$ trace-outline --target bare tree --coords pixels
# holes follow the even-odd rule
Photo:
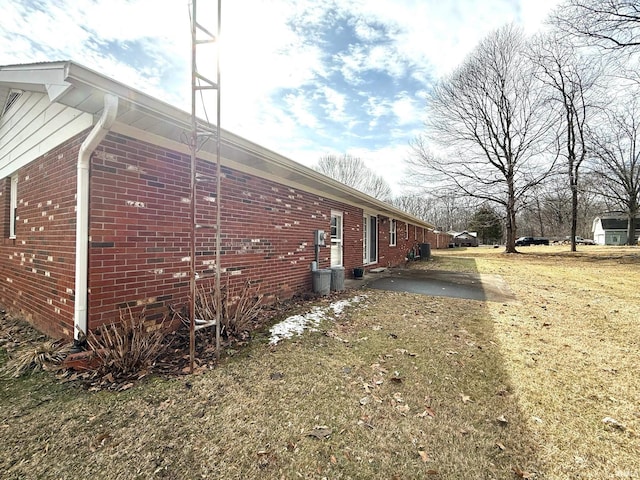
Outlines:
[[[411,173],[426,182],[437,183],[436,188],[441,191],[473,197],[498,204],[506,213],[506,252],[515,252],[516,224],[516,212],[531,189],[542,181],[550,173],[554,162],[545,155],[547,136],[554,121],[533,70],[535,66],[525,54],[526,44],[522,31],[512,26],[505,26],[486,37],[452,75],[436,84],[428,100],[428,118],[425,135],[418,137],[412,144],[414,155],[410,163]],[[434,156],[429,147],[429,140],[439,146],[443,153]]]
[[[328,155],[321,158],[316,166],[312,167],[317,171],[338,181],[380,200],[388,202],[392,201],[392,192],[388,183],[380,176],[367,167],[361,159],[347,154],[340,156]]]
[[[627,244],[632,245],[635,240],[635,219],[640,211],[640,111],[636,95],[632,95],[624,105],[606,110],[603,115],[605,120],[599,128],[593,130],[590,136],[591,140],[590,152],[595,159],[593,171],[599,181],[597,187],[600,193],[615,205],[624,211],[628,215],[627,234]]]
[[[433,223],[435,218],[434,213],[434,203],[432,199],[422,195],[412,194],[406,194],[400,196],[394,197],[391,202],[391,204],[399,209],[425,221]]]
[[[556,12],[551,17],[551,22],[562,31],[581,38],[588,44],[595,45],[608,49],[621,49],[627,47],[635,47],[640,46],[640,6],[637,0],[567,0],[557,8]]]
[[[539,78],[548,89],[552,105],[558,115],[557,146],[559,155],[564,158],[564,167],[568,175],[568,181],[571,194],[571,251],[576,251],[575,239],[577,228],[580,169],[586,157],[587,151],[585,135],[590,108],[588,96],[595,86],[600,73],[596,59],[587,60],[580,55],[575,47],[554,33],[536,38],[532,45],[531,54],[533,61],[540,67],[537,71]]]
[[[555,240],[563,240],[571,228],[572,218],[572,192],[567,188],[566,177],[565,173],[559,173],[550,178],[535,191],[534,199],[539,199],[539,203],[535,201],[528,202],[521,211],[518,218],[519,229],[523,235],[545,235]],[[606,209],[601,196],[594,188],[593,176],[587,168],[583,168],[578,193],[578,205],[576,234],[586,237],[590,237],[593,218]]]
[[[476,202],[470,199],[461,197],[458,195],[444,196],[440,197],[426,193],[422,194],[408,194],[395,197],[391,203],[398,208],[417,217],[435,225],[438,229],[448,231],[460,231],[468,228],[468,224],[472,212],[476,206]]]

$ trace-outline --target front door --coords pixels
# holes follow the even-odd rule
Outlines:
[[[331,215],[331,230],[330,234],[331,240],[331,266],[343,266],[343,213],[341,212],[332,210]]]
[[[377,262],[378,225],[376,216],[365,214],[363,218],[363,264],[372,264]]]

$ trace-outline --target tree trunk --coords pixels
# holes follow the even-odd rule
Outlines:
[[[506,253],[518,253],[515,246],[516,234],[517,231],[516,226],[516,218],[515,195],[512,175],[508,175],[508,186],[507,212],[506,239]]]
[[[636,212],[631,212],[628,217],[627,228],[627,240],[626,244],[631,246],[636,244],[635,237],[635,222]]]
[[[537,217],[538,222],[539,226],[540,236],[544,237],[545,235],[544,224],[542,216],[542,212],[540,204],[540,201],[538,196],[536,196]]]
[[[578,202],[577,173],[573,171],[573,164],[570,164],[570,182],[572,197],[571,229],[571,251],[576,253],[576,236],[577,228],[578,206]]]

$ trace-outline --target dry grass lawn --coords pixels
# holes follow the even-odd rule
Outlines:
[[[412,264],[412,268],[462,270],[503,276],[518,300],[502,304],[372,290],[349,292],[346,297],[365,293],[366,299],[313,331],[270,347],[267,332],[254,339],[249,347],[226,352],[218,368],[191,377],[149,379],[124,392],[88,392],[73,384],[61,384],[47,373],[19,379],[0,378],[0,479],[92,477],[98,479],[140,478],[387,479],[640,478],[640,433],[639,320],[640,249],[587,247],[572,255],[566,247],[527,247],[521,255],[503,255],[500,250],[479,248],[437,251],[432,261]],[[0,338],[11,336],[12,324],[3,324]],[[0,347],[0,365],[6,363],[7,353]]]

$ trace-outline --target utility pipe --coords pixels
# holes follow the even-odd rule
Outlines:
[[[78,153],[77,176],[76,240],[75,261],[75,296],[74,319],[74,339],[77,343],[81,343],[88,332],[88,310],[87,306],[88,294],[88,255],[89,233],[89,177],[90,158],[93,152],[108,133],[117,116],[118,104],[118,97],[107,93],[104,98],[104,107],[101,117],[83,142]]]

